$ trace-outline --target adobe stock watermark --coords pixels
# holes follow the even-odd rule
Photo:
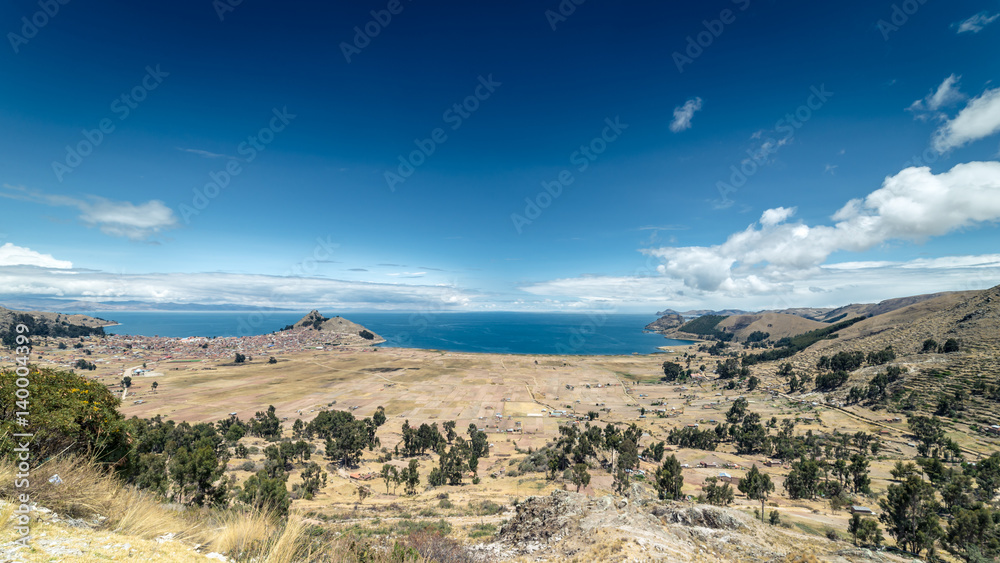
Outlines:
[[[12,514],[13,528],[18,536],[13,542],[17,549],[28,547],[31,539],[31,512],[30,485],[32,462],[30,446],[34,434],[23,431],[13,432],[11,436],[17,445],[14,449],[16,468],[14,486],[17,491],[16,502],[12,501],[17,507]],[[16,334],[15,341],[15,377],[14,404],[15,424],[26,430],[30,424],[30,369],[28,364],[31,352],[30,328],[23,324],[17,324],[14,328]]]
[[[400,154],[397,158],[399,163],[394,170],[386,170],[383,175],[390,191],[395,192],[397,185],[403,183],[415,173],[416,169],[424,164],[430,156],[434,154],[439,146],[447,141],[449,137],[444,128],[438,127],[430,132],[429,136],[423,139],[418,138],[413,140],[416,148],[407,154]],[[480,108],[482,103],[489,99],[503,83],[493,80],[493,75],[489,73],[486,77],[478,76],[478,83],[475,87],[473,93],[446,109],[441,116],[444,123],[449,125],[452,131],[456,131]]]
[[[557,25],[566,21],[572,15],[576,12],[577,7],[585,3],[587,0],[561,0],[555,10],[551,9],[547,9],[544,13],[546,20],[553,31],[557,31]]]
[[[728,195],[736,192],[745,185],[749,178],[755,175],[770,156],[778,152],[780,148],[792,140],[798,130],[812,117],[814,112],[822,108],[834,94],[825,89],[825,83],[817,87],[812,85],[806,102],[777,121],[774,126],[774,133],[785,133],[780,139],[768,138],[761,140],[761,145],[759,149],[747,149],[747,158],[742,159],[739,165],[730,165],[731,173],[727,182],[721,181],[716,182],[716,188],[721,198],[712,203],[718,208],[725,208],[731,206],[734,202]]]
[[[637,281],[633,283],[625,283],[621,293],[617,295],[615,300],[602,302],[596,311],[586,313],[585,320],[576,327],[570,329],[570,334],[565,341],[556,342],[556,353],[567,355],[574,355],[579,354],[587,344],[590,338],[596,334],[598,329],[606,325],[612,315],[618,314],[621,309],[621,305],[639,296],[647,300],[650,296],[642,290],[642,284],[637,280],[649,279],[659,275],[658,268],[659,264],[653,255],[647,255],[645,263],[634,270],[628,277]],[[663,301],[667,301],[669,297],[669,291],[665,287],[661,292]]]
[[[464,300],[464,296],[454,287],[458,284],[453,282],[451,286],[442,286],[440,294],[433,303],[439,306],[423,305],[408,316],[407,322],[410,327],[409,331],[400,333],[396,339],[398,347],[412,347],[414,343],[413,333],[419,335],[426,331],[440,314],[454,312],[454,307],[448,307]]]
[[[81,133],[83,138],[74,145],[65,145],[66,153],[62,161],[53,161],[51,165],[54,174],[59,182],[63,182],[65,175],[72,172],[104,142],[105,138],[116,130],[116,122],[110,117],[105,117],[100,120],[94,129],[82,129]],[[159,64],[154,67],[149,66],[145,67],[146,73],[138,84],[128,91],[123,93],[109,103],[109,110],[117,116],[118,122],[126,120],[131,114],[148,96],[150,92],[156,89],[170,73],[162,71]]]
[[[567,168],[560,171],[554,180],[540,182],[543,188],[532,198],[526,196],[523,214],[511,213],[510,218],[517,233],[522,234],[524,227],[530,224],[541,216],[542,211],[549,207],[555,199],[561,196],[564,188],[572,184],[576,179],[571,169]],[[600,134],[578,148],[569,155],[570,164],[574,165],[577,172],[582,173],[607,150],[608,146],[619,138],[629,125],[620,121],[620,115],[613,119],[609,118],[604,119],[605,126]]]
[[[22,45],[26,45],[30,40],[35,38],[41,29],[48,25],[52,18],[59,14],[62,6],[67,5],[71,0],[39,0],[38,5],[40,9],[32,14],[30,17],[26,16],[21,18],[21,22],[20,33],[12,32],[7,33],[7,37],[15,54],[18,54]]]
[[[224,21],[226,14],[236,11],[235,8],[242,4],[244,0],[213,0],[212,5],[220,22]]]
[[[231,182],[234,178],[242,173],[244,169],[239,160],[229,159],[223,169],[209,173],[210,181],[201,188],[193,188],[193,195],[190,206],[183,203],[178,206],[178,211],[186,224],[190,224],[192,217],[200,214]],[[286,105],[282,109],[272,108],[272,115],[267,126],[263,127],[238,145],[237,152],[242,157],[245,164],[249,164],[275,140],[277,133],[281,132],[295,119],[296,115],[289,113]]]
[[[905,0],[899,4],[892,4],[891,11],[888,21],[880,18],[875,24],[886,42],[890,39],[890,33],[896,32],[909,21],[910,17],[914,15],[929,0]]]
[[[372,19],[362,26],[355,26],[353,29],[355,33],[351,42],[341,42],[339,46],[343,55],[349,65],[352,61],[351,56],[361,54],[362,50],[369,46],[374,38],[378,37],[381,33],[392,21],[393,17],[403,12],[404,6],[401,0],[389,0],[384,9],[370,11]]]
[[[282,276],[286,277],[311,276],[318,272],[319,264],[332,261],[335,251],[340,245],[331,241],[331,236],[327,235],[325,239],[321,237],[316,237],[316,244],[310,254],[292,265]],[[278,288],[272,287],[270,294],[260,303],[258,311],[252,311],[237,321],[236,334],[241,337],[260,334],[260,329],[274,312],[268,308],[280,308],[281,303],[286,301],[277,299]]]
[[[719,14],[718,19],[703,20],[702,24],[705,29],[693,35],[687,35],[684,52],[674,51],[672,55],[672,59],[679,73],[683,73],[685,65],[691,64],[705,52],[722,34],[728,26],[736,21],[737,12],[725,7]],[[751,0],[731,0],[741,13],[749,7]]]

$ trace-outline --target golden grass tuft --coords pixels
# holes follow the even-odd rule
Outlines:
[[[32,501],[61,515],[79,518],[106,517],[105,526],[118,533],[145,539],[152,539],[163,534],[172,533],[177,537],[189,536],[199,526],[185,518],[183,514],[160,503],[154,496],[123,484],[112,474],[104,470],[91,460],[77,457],[60,457],[52,459],[33,469],[30,492]],[[13,499],[16,493],[12,478],[0,481],[0,496]],[[14,471],[9,461],[0,462],[0,478]],[[54,484],[47,481],[51,475],[59,475],[62,483]]]
[[[213,551],[226,554],[238,559],[244,558],[258,558],[266,553],[266,547],[271,538],[278,532],[278,527],[270,514],[258,511],[230,511],[220,515],[212,529],[208,534],[212,537],[210,544]]]

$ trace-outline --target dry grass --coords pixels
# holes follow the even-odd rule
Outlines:
[[[33,470],[32,495],[33,501],[62,515],[80,518],[91,518],[99,515],[108,518],[104,525],[118,533],[150,540],[164,534],[171,533],[178,537],[190,537],[200,525],[190,521],[179,511],[168,508],[151,495],[123,484],[112,474],[104,470],[91,460],[74,457],[60,457],[48,461]],[[63,482],[55,485],[47,480],[52,475],[58,475]],[[2,491],[7,496],[12,491]]]
[[[11,502],[12,503],[6,503],[0,506],[0,531],[5,531],[8,527],[13,525],[12,518],[17,505]]]

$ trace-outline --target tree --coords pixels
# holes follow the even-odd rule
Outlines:
[[[451,444],[453,440],[457,437],[457,433],[455,432],[456,424],[455,420],[451,420],[443,422],[442,426],[446,433],[445,437],[448,443]]]
[[[124,376],[121,382],[122,387],[126,389],[130,388],[132,383],[132,378],[129,376]]]
[[[287,515],[288,508],[291,502],[285,485],[285,476],[273,477],[269,476],[262,470],[248,478],[236,499],[258,509],[273,511],[281,516]]]
[[[270,364],[274,364],[278,363],[275,357],[271,356],[269,358],[267,363]]]
[[[322,487],[326,485],[326,472],[322,470],[317,463],[311,462],[302,472],[301,476],[303,481],[301,485],[297,485],[297,488],[302,491],[302,498],[306,500],[311,500]]]
[[[397,481],[399,476],[399,473],[395,466],[388,464],[383,464],[380,474],[386,485],[386,491],[388,495],[391,484]]]
[[[672,382],[683,378],[685,373],[683,367],[679,364],[669,361],[664,361],[662,365],[663,372],[664,374],[660,381],[668,382]]]
[[[960,510],[956,513],[949,527],[945,544],[949,551],[975,562],[995,561],[1000,552],[1000,514],[986,506],[981,506],[975,509]]]
[[[898,481],[902,481],[912,475],[916,475],[918,471],[917,467],[914,463],[910,462],[897,461],[890,473],[893,478]]]
[[[374,423],[376,427],[380,427],[385,424],[387,419],[384,407],[378,406],[372,418]]]
[[[732,404],[729,410],[727,411],[726,416],[727,421],[731,424],[740,424],[743,420],[747,412],[748,402],[745,398],[739,396]]]
[[[950,338],[945,341],[942,347],[942,351],[945,353],[950,353],[959,351],[959,342],[954,338]]]
[[[883,538],[877,521],[873,519],[863,518],[858,514],[853,514],[851,519],[848,524],[848,532],[852,534],[856,546],[859,542],[863,545],[872,545],[877,546],[881,545]]]
[[[246,361],[246,357],[244,354],[240,353],[235,353],[234,363],[238,364],[242,364]]]
[[[681,493],[683,482],[682,467],[674,454],[665,459],[662,465],[656,472],[654,486],[658,493],[658,497],[663,500],[676,499],[681,498]]]
[[[407,495],[411,495],[416,494],[416,488],[419,484],[419,480],[418,461],[415,459],[411,459],[408,466],[404,471],[405,481],[405,491]]]
[[[991,502],[1000,486],[1000,452],[994,452],[993,454],[982,460],[975,466],[974,477],[978,486],[978,495],[980,500],[984,502]]]
[[[584,463],[579,463],[573,466],[572,482],[576,487],[576,492],[579,492],[581,488],[583,488],[589,485],[591,477],[588,471],[588,466]]]
[[[707,502],[713,505],[724,506],[730,504],[734,499],[734,493],[728,482],[719,486],[717,477],[707,477],[703,489]]]
[[[156,393],[158,387],[158,383],[157,381],[153,381],[151,385],[151,388],[154,393]]]
[[[761,519],[763,522],[764,514],[764,504],[770,493],[774,491],[774,486],[768,474],[760,472],[754,463],[751,469],[738,485],[738,489],[747,495],[748,499],[761,501]]]
[[[885,498],[879,500],[882,511],[878,518],[885,526],[887,531],[903,549],[916,554],[926,548],[930,548],[943,533],[936,514],[937,504],[934,500],[934,488],[917,476],[911,475],[902,484],[889,486]]]
[[[932,338],[927,338],[923,343],[921,353],[933,353],[937,351],[938,347],[938,343]]]
[[[871,480],[868,474],[868,470],[869,462],[868,458],[860,454],[854,454],[851,459],[851,463],[848,469],[852,479],[851,484],[855,494],[862,493],[870,493],[870,486]]]

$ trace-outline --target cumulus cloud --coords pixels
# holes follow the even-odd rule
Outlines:
[[[5,243],[0,249],[0,266],[11,266],[20,265],[37,266],[56,269],[65,269],[72,268],[72,263],[68,261],[58,260],[49,254],[44,254],[37,252],[25,247],[20,247],[10,243]]]
[[[946,152],[952,149],[960,147],[966,144],[992,135],[1000,131],[1000,88],[987,90],[978,97],[974,98],[959,112],[957,116],[943,124],[935,133],[932,140],[933,147],[940,152]]]
[[[796,211],[795,207],[790,208],[778,207],[779,208],[769,209],[762,214],[760,222],[765,226],[772,226],[785,221],[792,216],[793,216]]]
[[[764,211],[759,222],[729,236],[723,244],[711,246],[653,248],[642,251],[661,260],[660,273],[683,282],[687,287],[703,291],[736,291],[748,294],[767,292],[781,284],[801,278],[820,266],[832,253],[840,251],[862,252],[890,240],[919,240],[948,233],[957,229],[1000,220],[1000,162],[972,162],[957,165],[949,171],[936,175],[926,167],[911,167],[885,179],[881,188],[860,199],[851,200],[833,215],[834,225],[809,226],[803,223],[787,223],[795,209],[778,208]]]
[[[686,101],[682,106],[675,107],[673,111],[673,119],[669,127],[671,131],[676,133],[687,129],[691,127],[691,123],[694,113],[702,109],[702,100],[699,96]]]
[[[928,94],[925,98],[914,101],[907,109],[916,114],[915,117],[919,119],[927,119],[927,112],[935,112],[936,117],[947,117],[942,114],[937,113],[941,108],[950,106],[967,98],[959,89],[957,85],[961,77],[952,74],[943,81],[935,90]]]
[[[983,29],[987,25],[1000,18],[1000,14],[989,15],[988,11],[984,11],[974,15],[967,19],[957,24],[957,32],[959,34],[968,32],[977,33]]]
[[[532,284],[521,289],[531,294],[544,298],[564,309],[627,310],[650,312],[668,307],[676,310],[737,308],[750,311],[799,307],[828,307],[854,303],[876,302],[889,298],[940,291],[985,289],[1000,283],[1000,254],[972,256],[958,256],[897,262],[887,261],[866,261],[826,264],[806,272],[799,279],[790,279],[761,292],[750,283],[735,283],[723,290],[705,291],[689,288],[670,278],[642,276],[594,276],[553,280]]]
[[[102,232],[111,236],[124,237],[134,240],[145,240],[153,235],[177,225],[177,218],[172,209],[159,200],[152,200],[138,204],[125,201],[116,201],[89,194],[84,200],[66,196],[46,194],[38,190],[4,184],[0,196],[12,199],[60,207],[73,207],[80,211],[79,219],[87,225],[99,228]]]

